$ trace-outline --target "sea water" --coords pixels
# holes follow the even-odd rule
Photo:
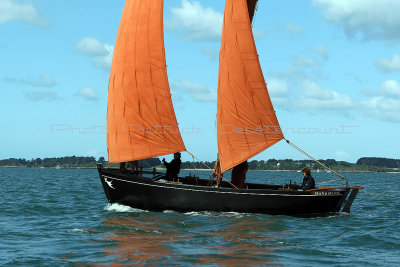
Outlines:
[[[0,211],[0,265],[13,266],[37,266],[138,265],[142,264],[168,266],[200,265],[211,266],[225,265],[234,266],[319,266],[323,265],[346,266],[400,266],[400,198],[371,195],[366,193],[400,196],[399,186],[400,174],[382,173],[344,173],[351,185],[365,186],[354,201],[351,214],[330,214],[326,216],[292,217],[261,214],[202,212],[181,213],[172,211],[150,212],[116,204],[108,205],[96,169],[0,169],[1,194]],[[303,181],[301,173],[249,171],[248,181],[283,184]],[[313,173],[317,183],[335,179],[332,173]],[[210,172],[196,172],[206,179]],[[182,171],[185,176],[194,171]],[[335,185],[345,185],[341,180]]]

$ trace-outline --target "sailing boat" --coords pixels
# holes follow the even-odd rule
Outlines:
[[[113,163],[133,161],[179,152],[186,151],[179,129],[172,103],[166,67],[163,33],[163,0],[127,0],[122,16],[117,38],[110,77],[107,119],[107,143],[109,162]],[[118,169],[106,168],[98,164],[99,175],[106,195],[110,203],[118,203],[141,209],[157,211],[169,210],[184,211],[223,211],[254,212],[274,214],[302,214],[336,212],[350,212],[351,205],[361,187],[335,187],[301,191],[294,185],[273,185],[246,183],[246,189],[235,188],[230,182],[222,181],[216,185],[209,180],[196,177],[179,177],[179,182],[154,171],[138,171],[131,173],[122,172]],[[251,25],[258,0],[226,0],[220,56],[217,110],[218,170],[222,173],[258,154],[284,138],[272,105],[261,69],[253,36]]]

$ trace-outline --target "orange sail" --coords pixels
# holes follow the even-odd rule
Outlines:
[[[221,44],[218,88],[217,121],[217,130],[219,157],[222,171],[223,172],[254,156],[284,138],[268,93],[268,92],[259,61],[252,31],[248,5],[246,0],[226,0],[223,29]]]
[[[163,0],[127,0],[122,16],[115,47],[109,85],[107,119],[107,142],[109,162],[125,162],[169,154],[185,150],[173,108],[167,75],[163,31]]]

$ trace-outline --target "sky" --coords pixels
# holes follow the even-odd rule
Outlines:
[[[253,24],[253,30],[260,61],[276,113],[285,137],[316,158],[343,160],[351,162],[366,156],[400,158],[399,130],[400,126],[400,18],[400,0],[298,0],[260,0]],[[115,0],[56,1],[52,0],[0,0],[0,159],[13,157],[22,158],[77,156],[107,157],[106,134],[107,89],[113,51],[120,19],[125,1]],[[164,0],[164,32],[168,75],[176,114],[186,148],[198,158],[205,161],[215,160],[217,151],[215,119],[218,77],[218,60],[224,8],[224,0]],[[306,157],[282,141],[253,158],[258,160],[279,159],[304,159]],[[190,160],[190,156],[184,154],[182,160]]]

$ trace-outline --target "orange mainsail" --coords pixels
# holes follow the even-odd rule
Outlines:
[[[226,0],[220,56],[217,109],[217,130],[219,157],[222,171],[223,172],[254,156],[283,139],[283,135],[270,99],[259,61],[252,30],[248,4],[246,0]]]
[[[179,130],[172,103],[167,74],[163,34],[163,0],[127,0],[122,16],[115,47],[109,85],[107,119],[107,142],[109,162],[123,162],[137,160],[184,151],[185,147]]]

